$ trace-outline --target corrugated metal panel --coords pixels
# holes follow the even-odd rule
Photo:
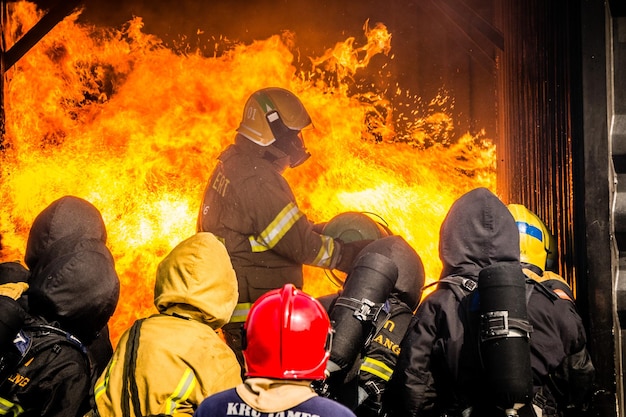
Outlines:
[[[560,274],[575,286],[576,277],[573,259],[575,255],[573,241],[573,185],[572,148],[569,104],[570,100],[570,71],[568,9],[566,2],[549,2],[534,0],[522,2],[512,0],[501,3],[501,25],[505,30],[505,46],[499,63],[500,69],[499,91],[501,107],[500,121],[501,125],[498,147],[498,177],[499,191],[506,202],[523,204],[540,216],[556,236],[560,255]]]

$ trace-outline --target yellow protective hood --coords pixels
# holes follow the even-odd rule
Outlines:
[[[228,254],[224,246],[213,234],[206,232],[200,232],[179,244],[160,262],[157,271],[154,294],[154,303],[160,313],[169,314],[176,314],[206,323],[216,330],[229,321],[238,299],[238,289],[236,277]]]

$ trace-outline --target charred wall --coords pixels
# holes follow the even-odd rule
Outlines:
[[[507,27],[498,84],[499,122],[502,129],[498,144],[498,185],[506,199],[523,203],[540,215],[557,236],[560,259],[560,272],[572,284],[577,296],[577,303],[588,332],[588,346],[598,372],[596,407],[597,415],[623,415],[623,397],[621,328],[616,318],[624,307],[614,289],[618,268],[619,236],[614,233],[623,228],[624,209],[613,211],[616,179],[613,173],[609,132],[609,123],[624,105],[623,87],[624,69],[617,67],[614,52],[623,53],[622,29],[614,30],[623,3],[596,1],[549,1],[531,0],[525,2],[507,1],[501,3],[501,26]],[[613,149],[623,149],[622,136],[613,138]],[[612,102],[613,109],[606,108]]]

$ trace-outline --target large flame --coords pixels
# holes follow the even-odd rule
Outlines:
[[[92,202],[103,214],[122,287],[120,303],[110,323],[113,343],[135,319],[154,313],[152,297],[156,265],[177,243],[194,233],[202,193],[219,152],[232,141],[246,98],[257,89],[268,86],[284,87],[298,94],[311,114],[315,128],[304,132],[306,144],[313,156],[304,165],[285,174],[303,211],[315,222],[325,221],[343,211],[365,211],[379,214],[393,231],[404,236],[423,258],[429,282],[437,279],[441,267],[437,254],[439,226],[452,202],[463,193],[476,186],[495,187],[495,149],[487,138],[465,134],[453,138],[451,117],[442,110],[441,97],[434,98],[428,107],[407,116],[392,108],[389,92],[370,91],[348,94],[353,74],[367,66],[371,57],[391,50],[391,35],[381,23],[370,29],[366,21],[364,47],[356,47],[356,37],[341,41],[321,57],[310,57],[311,70],[303,70],[294,60],[294,39],[288,32],[248,44],[232,44],[226,52],[209,57],[202,53],[167,50],[159,39],[142,31],[142,19],[134,18],[120,30],[78,24],[79,12],[63,20],[5,74],[6,132],[0,146],[0,237],[0,260],[22,260],[30,225],[39,212],[62,195],[75,195]],[[9,13],[4,32],[8,48],[41,18],[41,11],[29,2],[8,2]],[[306,267],[305,290],[317,296],[337,291],[321,270]],[[394,125],[403,117],[409,131],[401,136]],[[410,97],[409,92],[396,89],[395,97]]]

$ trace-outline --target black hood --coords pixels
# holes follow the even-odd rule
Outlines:
[[[26,253],[26,261],[31,270],[28,294],[29,309],[32,314],[41,316],[50,321],[57,321],[65,329],[71,332],[85,343],[89,343],[106,324],[116,308],[119,296],[120,286],[119,279],[115,269],[113,257],[105,244],[106,233],[100,213],[91,203],[76,197],[66,196],[52,203],[37,216],[29,234]]]
[[[519,234],[515,221],[510,212],[497,196],[485,188],[477,188],[466,193],[454,202],[442,224],[440,231],[439,253],[443,266],[441,277],[453,275],[458,275],[477,280],[479,272],[482,268],[497,262],[519,262]]]
[[[57,241],[67,239],[95,239],[106,243],[107,236],[104,222],[98,209],[85,200],[72,196],[65,196],[53,202],[40,213],[34,220],[28,237],[25,255],[25,262],[31,272],[43,256],[47,256]]]

